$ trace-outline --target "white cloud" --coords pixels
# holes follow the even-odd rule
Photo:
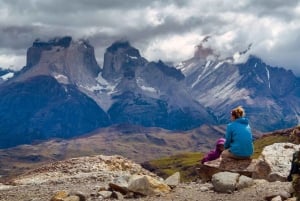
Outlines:
[[[144,51],[143,54],[150,60],[162,60],[174,62],[179,62],[187,59],[192,57],[195,49],[195,44],[198,44],[201,40],[202,39],[198,34],[192,33],[188,33],[181,36],[179,35],[175,35],[164,38],[156,38],[158,39],[152,41]]]
[[[0,67],[4,68],[5,69],[9,68],[10,69],[15,70],[19,70],[26,65],[26,56],[10,55],[0,54]]]
[[[300,38],[299,34],[300,28],[300,3],[294,0],[278,1],[245,0],[241,1],[227,0],[192,0],[188,1],[174,0],[155,0],[151,1],[141,0],[115,0],[105,1],[91,0],[87,1],[77,0],[70,1],[54,0],[45,0],[41,1],[31,0],[26,1],[18,0],[0,0],[0,66],[5,67],[25,65],[26,50],[30,47],[35,38],[48,39],[55,36],[71,35],[75,38],[87,37],[95,48],[97,60],[101,62],[106,48],[116,40],[123,38],[129,39],[132,45],[141,51],[142,55],[149,60],[162,60],[175,62],[188,59],[192,56],[195,47],[207,34],[212,36],[206,45],[215,49],[217,53],[224,57],[231,56],[236,52],[244,50],[252,43],[251,53],[260,57],[270,65],[286,67],[300,75],[300,55]]]

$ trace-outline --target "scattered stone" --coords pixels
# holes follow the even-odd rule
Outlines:
[[[201,186],[200,189],[201,192],[209,191],[209,188],[205,186]]]
[[[268,201],[270,201],[275,197],[280,196],[282,200],[285,200],[291,197],[291,193],[288,192],[283,189],[282,190],[275,192],[271,192],[266,195],[264,199]]]
[[[128,187],[128,183],[130,176],[128,175],[123,175],[125,176],[118,177],[114,179],[112,183],[109,183],[109,186],[111,190],[120,192],[121,193],[124,195],[125,195],[129,192]]]
[[[63,201],[65,197],[66,198],[67,198],[69,194],[67,193],[69,192],[63,191],[60,191],[56,192],[53,196],[50,201]]]
[[[209,190],[213,190],[214,187],[213,187],[212,183],[206,183],[202,184],[203,187],[207,187]]]
[[[169,193],[171,189],[170,188],[168,185],[154,178],[147,175],[132,175],[129,181],[128,189],[131,191],[142,194],[143,195],[157,195],[163,193]]]
[[[0,183],[0,190],[3,190],[12,188],[15,186],[7,185]]]
[[[282,201],[281,197],[279,196],[277,196],[273,198],[272,197],[271,201]]]
[[[112,191],[99,191],[98,194],[98,196],[102,196],[101,197],[106,199],[111,197],[112,193]]]
[[[181,173],[177,172],[167,178],[165,181],[166,184],[168,185],[172,188],[176,187],[180,182],[180,174]]]
[[[238,173],[224,172],[220,172],[215,174],[212,176],[212,183],[214,187],[215,191],[223,193],[231,193],[236,190],[236,184],[240,175]]]
[[[86,201],[86,196],[81,192],[70,192],[70,194],[68,195],[72,196],[73,195],[79,197],[79,201]]]
[[[244,175],[240,175],[240,178],[239,176],[238,181],[236,185],[237,190],[238,190],[252,186],[254,183],[253,179],[245,176]]]

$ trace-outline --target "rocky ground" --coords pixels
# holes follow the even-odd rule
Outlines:
[[[87,157],[75,158],[60,162],[53,163],[42,167],[11,180],[10,185],[0,185],[0,201],[50,201],[54,194],[59,191],[65,191],[74,194],[79,194],[84,196],[86,200],[94,201],[99,200],[106,200],[99,195],[99,190],[108,188],[108,184],[120,176],[136,174],[149,175],[157,178],[155,175],[142,168],[137,164],[120,156],[97,156],[93,157]],[[251,187],[246,188],[230,193],[218,193],[214,191],[211,183],[203,183],[199,181],[187,183],[181,183],[170,192],[154,196],[137,196],[133,198],[121,198],[121,200],[152,201],[226,201],[224,200],[239,201],[243,200],[252,201],[263,201],[267,197],[276,193],[286,194],[289,190],[290,186],[290,182],[268,182],[264,180],[255,180],[255,184]]]
[[[281,190],[287,188],[288,183],[281,182],[269,183],[258,181],[254,186],[229,194],[217,193],[212,190],[208,190],[209,184],[202,184],[197,182],[187,183],[182,183],[171,191],[170,193],[159,196],[151,196],[136,198],[131,198],[127,200],[146,201],[230,201],[240,201],[244,200],[251,201],[264,201],[266,196]],[[106,200],[99,197],[97,197],[97,192],[105,183],[92,179],[88,181],[86,179],[79,181],[75,180],[61,183],[46,183],[38,185],[27,185],[9,188],[0,190],[0,201],[49,201],[56,191],[63,190],[78,192],[86,196],[87,200]]]

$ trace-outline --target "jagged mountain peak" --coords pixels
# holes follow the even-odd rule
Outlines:
[[[88,41],[83,39],[74,40],[69,36],[62,37],[56,37],[47,41],[43,41],[39,39],[35,40],[32,46],[27,51],[27,60],[26,65],[20,72],[13,81],[23,81],[32,77],[41,75],[45,75],[53,77],[62,83],[67,84],[73,83],[80,84],[88,82],[94,82],[93,79],[98,75],[101,70],[96,61],[94,53],[94,48],[90,45]]]
[[[140,56],[139,52],[136,48],[132,47],[129,41],[125,40],[118,40],[120,41],[116,41],[110,46],[106,49],[107,51],[113,53],[117,53],[119,51],[123,51],[121,52],[127,51],[134,54],[134,56]]]
[[[160,60],[157,62],[150,62],[149,65],[150,66],[154,68],[157,68],[158,69],[166,75],[170,77],[172,77],[179,81],[184,79],[185,77],[181,71],[182,70],[179,70],[164,63],[164,62]]]
[[[69,47],[70,44],[72,40],[72,37],[70,36],[65,36],[63,37],[57,37],[53,38],[48,41],[43,41],[39,39],[37,39],[34,41],[32,46],[35,47],[47,48],[51,48],[51,46],[58,46],[65,47],[65,48]]]
[[[212,36],[207,36],[200,42],[201,43],[196,46],[194,54],[193,59],[200,60],[198,59],[205,60],[215,58],[219,57],[218,56],[216,52],[210,47],[206,44],[211,37]]]
[[[256,88],[257,90],[252,92],[259,94],[264,94],[264,95],[268,94],[277,97],[281,97],[286,95],[295,89],[295,88],[299,83],[299,79],[295,76],[291,70],[287,70],[281,67],[274,67],[270,66],[265,63],[258,57],[254,55],[250,55],[248,59],[245,63],[238,65],[240,74],[242,78],[238,83],[238,87]]]
[[[103,72],[102,74],[103,78],[104,78],[109,81],[114,82],[119,79],[123,78],[132,79],[135,77],[135,72],[137,67],[139,67],[144,66],[147,62],[147,60],[141,56],[139,52],[136,48],[132,47],[128,41],[116,41],[116,42],[111,45],[111,46],[107,48],[104,57]]]

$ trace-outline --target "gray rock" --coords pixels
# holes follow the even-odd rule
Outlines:
[[[238,179],[240,175],[236,173],[226,172],[221,172],[214,174],[212,177],[212,183],[214,187],[215,191],[225,193],[229,193],[234,191],[235,189],[236,191],[236,186]]]
[[[282,189],[282,190],[275,192],[270,192],[265,196],[265,200],[273,200],[273,198],[280,196],[282,200],[285,200],[291,197],[291,193],[287,192],[286,190]]]
[[[79,197],[79,201],[86,201],[86,195],[85,197],[84,193],[80,192],[70,192],[70,196],[74,196],[72,195]]]
[[[129,192],[128,187],[129,176],[127,175],[123,175],[125,176],[118,177],[113,180],[113,183],[109,183],[109,187],[113,190],[121,193],[124,195],[128,193]]]
[[[200,191],[202,192],[209,191],[209,188],[205,186],[201,186],[203,187],[200,187]]]
[[[98,195],[104,198],[110,198],[112,194],[112,192],[110,191],[100,191],[99,190]]]
[[[243,175],[241,175],[238,180],[237,185],[236,183],[236,188],[239,190],[244,188],[252,186],[254,183],[253,179],[245,176]]]
[[[180,174],[181,173],[177,172],[167,178],[165,181],[166,184],[168,185],[172,188],[176,187],[180,182]]]
[[[130,179],[128,187],[129,190],[143,195],[157,195],[170,192],[170,187],[166,184],[154,178],[147,175],[132,175],[132,176]]]
[[[291,143],[275,143],[273,144],[265,147],[262,152],[258,160],[260,161],[257,165],[256,169],[258,170],[267,169],[269,170],[265,175],[266,178],[261,178],[260,176],[261,179],[265,179],[272,182],[275,181],[286,181],[286,179],[289,173],[291,165],[292,154],[297,150],[299,150],[300,146],[300,145],[296,145]],[[263,164],[264,167],[259,167]]]
[[[270,201],[282,201],[281,197],[279,196],[277,196],[271,199],[273,200]]]

